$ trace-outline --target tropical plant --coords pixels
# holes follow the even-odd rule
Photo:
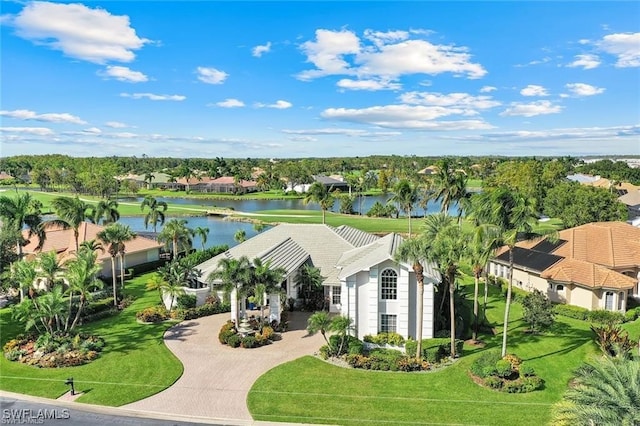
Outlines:
[[[120,219],[120,215],[118,209],[118,201],[111,199],[101,200],[94,206],[90,208],[89,216],[88,217],[91,222],[99,225],[101,220],[103,225],[111,223],[116,222]]]
[[[50,250],[52,251],[39,253],[36,258],[40,275],[46,279],[46,288],[47,290],[57,284],[61,279],[60,275],[64,268],[61,262],[59,261],[57,252],[54,250]]]
[[[467,246],[468,250],[467,255],[467,259],[471,265],[474,278],[474,305],[473,309],[474,317],[474,322],[472,334],[472,338],[474,341],[478,339],[479,317],[479,302],[478,298],[479,288],[479,281],[486,265],[497,247],[498,240],[493,228],[478,225],[474,228],[470,239]],[[485,279],[485,310],[486,308],[486,299],[488,291],[488,283]]]
[[[160,279],[155,279],[147,283],[147,289],[152,290],[157,288],[160,293],[161,299],[168,312],[173,308],[177,297],[185,293],[183,287],[187,286],[189,277],[189,271],[181,265],[177,259],[173,259],[171,262],[157,269]],[[165,302],[164,297],[169,297],[169,304]]]
[[[424,239],[416,237],[403,241],[394,254],[394,259],[398,262],[406,262],[410,263],[416,276],[417,286],[417,293],[416,300],[418,300],[418,310],[416,318],[416,332],[417,346],[416,357],[419,361],[422,356],[422,351],[424,307],[424,264],[427,260],[427,249],[428,245]]]
[[[18,285],[20,293],[20,299],[22,303],[25,299],[25,289],[32,294],[34,291],[34,283],[38,275],[36,269],[36,265],[34,261],[28,260],[16,261],[12,266],[12,277]]]
[[[337,354],[342,354],[345,347],[345,343],[349,334],[353,328],[353,319],[349,317],[344,315],[334,317],[331,321],[330,330],[336,334],[339,338],[340,343],[337,349]]]
[[[252,283],[250,284],[253,288],[254,297],[255,302],[260,306],[260,315],[261,319],[260,326],[262,327],[264,320],[264,313],[263,306],[266,301],[264,299],[264,295],[269,294],[279,294],[283,292],[281,285],[286,275],[286,269],[282,268],[283,267],[272,268],[270,262],[263,262],[258,258],[253,259],[252,272]]]
[[[60,226],[65,229],[72,228],[74,235],[76,253],[79,249],[79,228],[82,223],[91,216],[91,211],[92,207],[88,204],[81,200],[76,196],[75,198],[65,197],[56,197],[51,201],[51,205],[56,212],[57,218],[51,220],[46,223],[46,227],[56,226]]]
[[[534,289],[532,293],[527,294],[522,300],[523,314],[523,320],[530,325],[530,331],[534,333],[542,329],[550,327],[555,322],[555,317],[554,306],[548,297],[538,289]]]
[[[192,246],[192,241],[193,231],[185,225],[189,222],[185,219],[172,219],[167,222],[158,236],[158,241],[167,244],[171,243],[173,257],[176,258],[180,252],[189,250]]]
[[[146,196],[143,200],[141,204],[141,210],[145,211],[144,210],[147,206],[149,210],[145,216],[144,221],[145,229],[147,229],[150,222],[152,224],[154,233],[157,233],[157,223],[163,225],[165,221],[165,213],[168,207],[167,203],[163,201],[159,201],[155,198],[151,196]]]
[[[0,196],[0,217],[3,223],[3,227],[11,231],[11,234],[15,240],[16,251],[18,255],[18,260],[23,259],[23,246],[28,243],[23,236],[22,229],[27,228],[27,238],[35,236],[39,239],[38,249],[43,246],[46,236],[42,223],[41,210],[41,204],[28,193],[23,193],[14,197],[4,196]]]
[[[418,200],[418,195],[417,188],[412,185],[408,180],[404,179],[399,181],[398,181],[393,190],[393,195],[389,200],[389,202],[397,204],[405,213],[408,219],[408,235],[410,239],[412,233],[411,220],[413,206]]]
[[[201,239],[201,243],[202,249],[204,251],[210,229],[207,227],[203,227],[197,226],[199,227],[194,228],[193,233],[194,236],[199,236]]]
[[[632,352],[638,343],[630,339],[627,331],[623,330],[619,324],[609,323],[601,325],[591,325],[591,330],[596,334],[596,342],[605,355],[613,357],[632,358]]]
[[[596,359],[578,368],[574,379],[563,397],[562,401],[555,406],[553,424],[562,426],[585,425],[617,425],[630,426],[640,424],[640,361],[624,358],[613,358],[605,356]]]
[[[65,327],[69,330],[73,330],[77,324],[81,316],[87,301],[90,297],[91,291],[102,288],[103,284],[97,277],[97,273],[102,269],[97,260],[97,254],[92,250],[88,248],[81,248],[74,259],[67,263],[65,276],[68,281],[70,305],[74,294],[78,294],[79,300],[75,317],[69,328]],[[67,326],[68,326],[69,318],[67,318]]]
[[[325,215],[326,211],[331,209],[335,201],[335,197],[332,195],[331,190],[321,183],[316,181],[310,186],[303,199],[303,203],[307,204],[311,202],[316,203],[319,205],[322,211],[322,223],[325,224]]]
[[[234,239],[237,243],[241,243],[245,241],[246,241],[246,232],[242,229],[238,229],[234,234]]]
[[[331,345],[326,335],[327,332],[331,330],[332,321],[328,312],[324,311],[318,311],[313,314],[309,317],[308,322],[307,330],[310,335],[320,332],[324,339],[331,352],[332,352]]]
[[[117,256],[123,256],[124,247],[123,247],[125,242],[133,238],[135,235],[128,226],[120,223],[114,223],[109,225],[97,234],[97,237],[108,246],[107,250],[111,257],[112,273],[112,282],[114,302],[114,306],[118,306],[117,297],[117,292],[115,260]],[[123,262],[121,257],[121,275],[124,271],[122,269]]]
[[[246,290],[250,287],[253,278],[252,276],[251,263],[245,255],[238,259],[228,258],[221,259],[216,270],[210,273],[207,279],[210,282],[220,281],[224,290],[227,294],[231,294],[233,298],[232,303],[235,323],[239,326],[239,318],[240,320],[238,305],[239,300],[242,295],[246,294]]]
[[[320,269],[309,264],[305,264],[298,269],[294,281],[295,285],[301,289],[301,293],[303,297],[303,302],[305,306],[310,299],[315,299],[314,295],[324,291],[322,284],[325,278],[321,275],[321,271]]]
[[[447,213],[452,203],[457,202],[459,205],[459,213],[461,213],[463,201],[467,199],[468,195],[466,191],[467,177],[465,173],[461,170],[456,170],[450,159],[446,158],[438,162],[436,174],[433,177],[431,185],[432,197],[433,201],[440,201],[441,205],[441,213]],[[460,218],[460,214],[457,216]]]

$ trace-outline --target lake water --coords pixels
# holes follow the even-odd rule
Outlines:
[[[314,203],[304,204],[301,199],[275,200],[213,200],[157,197],[156,200],[174,204],[222,207],[244,212],[253,212],[265,210],[317,210],[320,208]],[[218,245],[225,244],[231,247],[237,245],[233,235],[239,230],[245,230],[247,240],[257,234],[251,223],[225,220],[219,217],[207,216],[197,216],[195,217],[183,217],[188,221],[187,226],[192,229],[199,227],[207,227],[210,231],[205,244],[206,248]],[[119,222],[128,225],[134,232],[152,232],[152,226],[145,230],[143,217],[121,217]],[[391,195],[362,197],[362,211],[364,215],[376,201],[385,204]],[[414,206],[414,215],[434,214],[440,212],[440,203],[429,202],[426,212],[419,205]],[[120,197],[119,201],[134,202],[142,202],[143,198],[139,197]],[[195,236],[193,246],[198,249],[202,248],[200,236]],[[354,204],[354,210],[359,211],[359,203],[357,198]],[[452,207],[449,214],[457,214],[457,208]],[[338,211],[340,203],[336,202],[333,210]],[[170,211],[167,211],[167,221],[171,218]],[[159,233],[163,226],[158,226]]]

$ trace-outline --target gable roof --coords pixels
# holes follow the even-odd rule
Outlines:
[[[626,194],[619,197],[618,200],[628,206],[634,207],[635,206],[640,206],[640,189],[632,191],[630,191]]]
[[[74,232],[72,228],[65,229],[61,226],[58,225],[45,228],[46,237],[42,248],[37,251],[38,238],[33,236],[29,239],[29,243],[22,248],[25,254],[34,254],[42,252],[56,251],[60,257],[65,257],[75,253],[75,241]],[[133,253],[146,251],[152,249],[163,247],[163,245],[154,240],[144,237],[138,236],[125,244],[127,253]],[[86,241],[94,240],[99,240],[97,234],[102,231],[105,227],[88,222],[82,222],[78,230],[79,236],[78,243],[80,244]],[[99,261],[111,258],[105,247],[105,252],[97,251]],[[24,238],[28,238],[28,231],[23,231]]]
[[[540,277],[554,280],[555,281],[579,284],[591,288],[630,289],[635,286],[636,280],[632,278],[611,270],[605,267],[588,262],[574,259],[563,259],[555,265],[549,268],[542,273]]]

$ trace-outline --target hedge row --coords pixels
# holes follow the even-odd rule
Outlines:
[[[607,323],[620,323],[632,321],[640,317],[640,308],[629,309],[625,314],[604,310],[595,310],[591,311],[581,307],[563,304],[559,304],[555,306],[555,312],[559,315],[585,321],[604,324]]]

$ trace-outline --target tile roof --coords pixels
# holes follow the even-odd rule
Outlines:
[[[626,194],[619,197],[618,200],[628,206],[640,206],[640,190],[630,191]]]
[[[355,247],[360,247],[371,243],[380,238],[373,234],[345,225],[342,225],[334,229],[334,233],[335,232]]]
[[[60,257],[67,257],[75,252],[75,240],[73,228],[64,229],[60,226],[54,226],[46,228],[46,236],[42,250],[35,250],[39,242],[36,236],[31,237],[29,242],[23,249],[24,253],[31,254],[42,252],[56,251]],[[138,236],[125,244],[127,253],[134,253],[162,247],[163,245],[154,240]],[[97,235],[105,227],[87,222],[83,222],[79,228],[79,245],[83,242],[95,239],[98,240]],[[98,251],[98,260],[102,261],[111,258],[105,247],[105,252]],[[28,238],[28,231],[23,231],[24,238]]]
[[[545,270],[540,276],[543,278],[561,282],[578,284],[592,288],[602,288],[627,290],[632,288],[636,285],[636,280],[632,278],[611,270],[605,267],[588,262],[574,259],[563,259],[555,265]]]

